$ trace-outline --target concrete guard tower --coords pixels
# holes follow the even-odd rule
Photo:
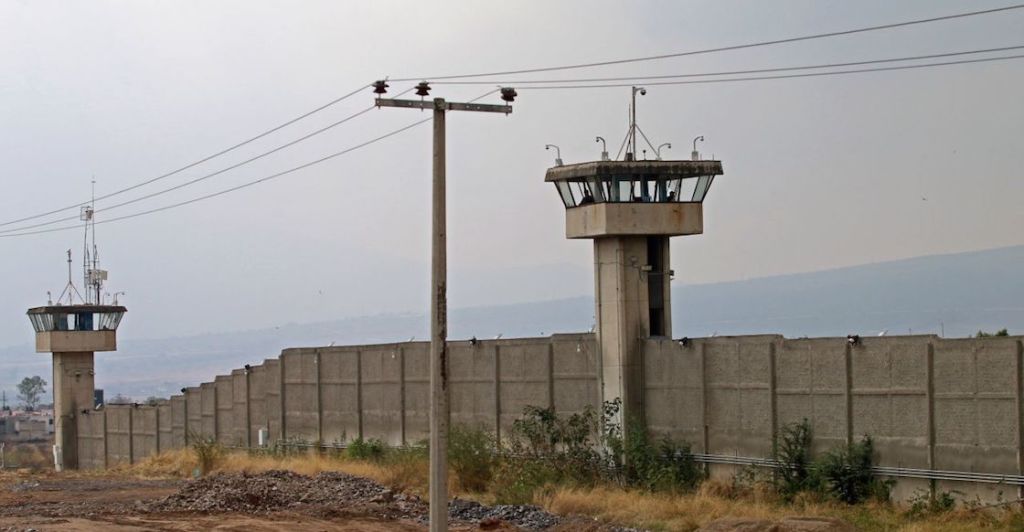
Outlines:
[[[116,351],[116,330],[126,310],[124,306],[76,304],[36,307],[27,311],[36,334],[36,352],[52,354],[53,367],[52,386],[54,401],[55,433],[55,459],[59,461],[61,468],[74,469],[78,467],[77,452],[76,415],[83,410],[91,410],[94,406],[94,353],[98,351]]]
[[[653,160],[635,161],[629,151],[624,161],[605,160],[553,167],[547,170],[545,180],[554,184],[566,208],[566,237],[572,239],[594,239],[596,326],[603,401],[622,399],[622,427],[643,416],[641,342],[648,337],[671,337],[670,281],[673,274],[670,264],[670,236],[702,234],[703,230],[703,202],[715,176],[723,174],[721,162],[711,160],[671,161]]]
[[[97,248],[94,239],[90,250],[87,245],[83,262],[83,272],[87,295],[83,298],[72,282],[72,265],[70,249],[68,253],[68,283],[55,304],[51,300],[48,305],[29,309],[27,313],[35,332],[36,353],[52,353],[53,370],[51,386],[53,391],[55,427],[54,457],[57,470],[78,468],[76,415],[94,408],[94,352],[116,351],[116,331],[126,311],[125,307],[117,304],[117,294],[114,295],[113,304],[104,304],[102,288],[107,278],[107,271],[99,269]],[[85,223],[87,240],[93,216],[92,206],[82,209],[82,219]]]

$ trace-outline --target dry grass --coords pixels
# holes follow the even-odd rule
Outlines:
[[[708,481],[697,493],[677,495],[652,493],[608,487],[555,489],[540,497],[536,502],[553,512],[563,514],[580,514],[594,517],[600,521],[661,531],[691,531],[717,519],[728,517],[777,520],[792,516],[839,518],[852,524],[859,530],[873,531],[932,532],[963,532],[979,530],[1024,530],[1024,518],[1019,510],[972,511],[964,509],[918,518],[910,518],[903,507],[885,503],[867,503],[854,506],[825,501],[799,500],[788,505],[766,495],[753,493],[735,494],[725,485]]]
[[[860,530],[874,531],[929,532],[965,532],[979,530],[1024,530],[1024,516],[1020,509],[1002,508],[989,511],[973,511],[962,508],[949,512],[917,518],[908,517],[905,508],[889,504],[870,503],[853,506],[799,496],[795,502],[786,504],[766,490],[738,489],[729,483],[707,480],[695,494],[663,494],[611,487],[576,488],[551,486],[538,491],[536,503],[556,513],[587,515],[604,522],[662,531],[690,531],[719,518],[730,517],[776,520],[791,516],[837,517],[851,523]],[[325,471],[338,471],[371,479],[394,488],[424,496],[427,492],[428,464],[422,456],[401,456],[380,462],[357,460],[311,452],[286,456],[261,455],[236,452],[223,455],[214,466],[213,472],[257,472],[279,469],[310,475]],[[146,477],[190,477],[198,466],[198,460],[191,448],[160,453],[121,471],[125,473]],[[452,473],[449,492],[490,503],[494,496],[461,492]]]

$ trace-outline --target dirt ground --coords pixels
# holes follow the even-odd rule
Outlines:
[[[281,471],[272,471],[255,475],[223,474],[192,481],[175,480],[145,480],[115,474],[41,473],[0,473],[0,531],[78,531],[89,532],[222,530],[229,531],[425,531],[426,504],[418,498],[395,493],[369,480],[336,473],[309,477]],[[452,530],[610,530],[579,519],[566,519],[526,507],[484,507],[463,501],[452,508]],[[525,525],[521,528],[509,520]]]

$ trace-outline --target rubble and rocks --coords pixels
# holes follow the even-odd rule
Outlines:
[[[220,473],[198,479],[183,486],[177,493],[148,505],[151,512],[200,512],[207,513],[238,512],[251,514],[266,513],[284,510],[312,513],[327,516],[333,513],[340,514],[353,510],[368,511],[383,519],[417,519],[426,512],[426,505],[416,497],[396,493],[370,480],[338,472],[323,472],[313,477],[282,470],[275,470],[257,474],[235,473]]]
[[[547,512],[539,507],[530,505],[505,505],[485,506],[473,501],[456,498],[449,503],[449,514],[452,519],[456,520],[480,523],[487,521],[489,527],[496,520],[507,522],[526,530],[545,530],[557,526],[563,520],[558,516]]]

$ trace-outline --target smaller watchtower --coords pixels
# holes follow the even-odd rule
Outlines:
[[[76,415],[94,408],[94,352],[117,350],[116,331],[126,311],[125,307],[117,304],[117,293],[113,298],[112,304],[105,304],[102,289],[107,277],[107,270],[100,270],[94,238],[91,251],[86,245],[83,261],[83,272],[86,289],[84,298],[72,282],[72,267],[71,250],[67,251],[68,283],[56,302],[50,300],[46,306],[32,308],[26,311],[35,332],[36,353],[52,353],[53,370],[52,385],[54,403],[54,450],[55,464],[58,469],[78,469]],[[86,227],[86,243],[94,223],[92,206],[83,208],[82,217]]]
[[[671,292],[670,237],[702,234],[704,227],[703,202],[716,176],[723,175],[722,163],[716,160],[701,160],[695,149],[691,160],[636,160],[636,132],[646,138],[633,119],[624,144],[627,148],[624,160],[611,160],[605,155],[598,161],[562,165],[560,159],[546,173],[545,181],[554,184],[566,209],[566,238],[594,240],[595,308],[596,329],[602,380],[602,401],[620,400],[623,427],[643,412],[641,342],[649,337],[671,337]],[[635,118],[635,95],[646,91],[634,86],[634,101],[630,115]],[[652,153],[661,153],[651,145]]]

